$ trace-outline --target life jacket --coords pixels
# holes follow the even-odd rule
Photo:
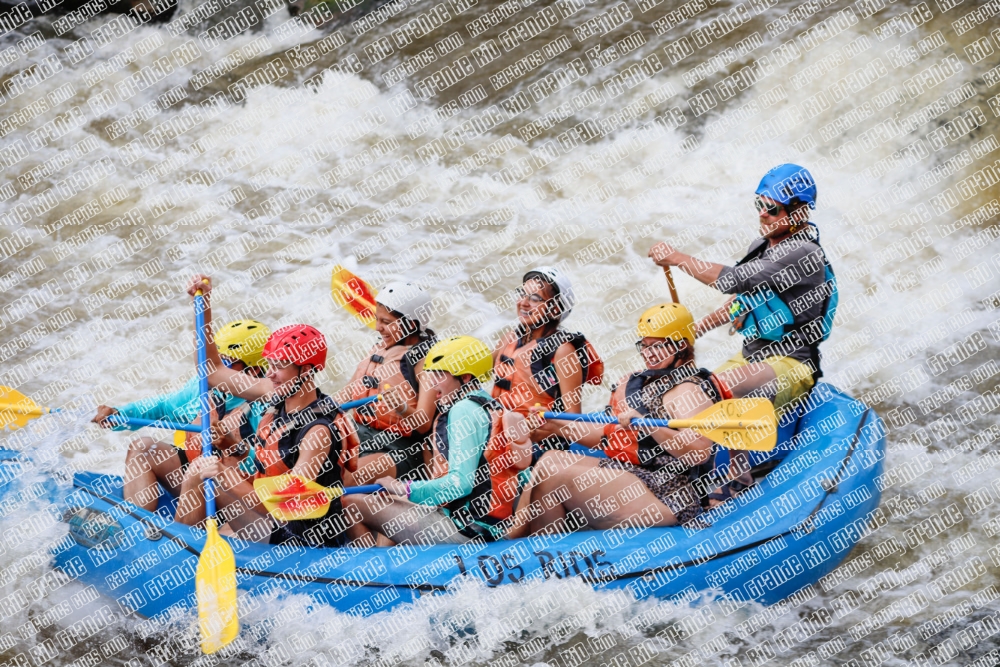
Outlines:
[[[419,388],[415,367],[426,355],[433,341],[424,341],[414,346],[397,344],[387,349],[381,344],[374,346],[367,360],[358,365],[348,388],[352,400],[377,395],[387,384],[391,387],[403,386],[410,418],[417,407]],[[354,419],[358,422],[379,430],[396,432],[404,436],[412,435],[412,419],[406,419],[380,400],[354,409]]]
[[[556,367],[553,362],[556,351],[562,345],[568,342],[572,345],[583,370],[583,383],[599,386],[603,380],[604,365],[595,348],[582,334],[569,332],[559,329],[551,336],[530,341],[521,347],[517,339],[511,341],[501,350],[494,368],[494,385],[491,396],[500,401],[505,409],[512,410],[527,416],[531,407],[538,403],[548,410],[562,411],[561,394]]]
[[[189,464],[202,455],[202,433],[185,432],[185,436],[183,448]],[[209,391],[209,398],[212,410],[219,421],[227,414],[226,398],[219,390]],[[239,428],[240,441],[249,443],[252,447],[255,443],[255,432],[249,420],[249,415],[245,413]],[[201,425],[200,413],[191,423]],[[228,442],[223,445],[231,445],[236,443]]]
[[[322,486],[334,486],[343,482],[343,470],[354,472],[357,467],[357,452],[360,446],[356,431],[351,422],[330,397],[317,390],[318,398],[307,407],[290,415],[286,412],[284,402],[267,410],[261,419],[257,433],[259,441],[254,453],[254,461],[256,468],[256,478],[271,477],[288,473],[296,465],[301,440],[309,430],[318,425],[328,428],[331,435],[331,449],[314,480]]]
[[[609,410],[612,414],[619,415],[634,410],[644,416],[651,414],[647,405],[647,399],[660,400],[666,392],[683,383],[693,383],[698,385],[714,404],[733,397],[731,391],[715,374],[704,368],[681,367],[673,370],[648,370],[627,375],[613,387]],[[651,436],[632,429],[616,427],[607,429],[607,439],[604,451],[607,456],[639,466],[654,468],[653,459],[668,453]]]
[[[486,411],[491,419],[490,434],[478,462],[472,491],[467,495],[447,503],[444,507],[450,511],[453,517],[462,516],[466,519],[495,524],[512,516],[518,492],[517,471],[513,464],[513,452],[502,425],[503,407],[495,400],[473,394],[467,397]],[[433,480],[447,475],[449,450],[448,434],[449,410],[436,416],[432,431],[432,454],[429,469],[429,477]]]
[[[747,338],[759,338],[777,342],[794,329],[805,328],[804,324],[794,325],[794,314],[785,300],[765,284],[748,293],[737,294],[735,300],[729,310],[734,329]],[[823,253],[825,294],[823,306],[823,314],[819,321],[820,335],[819,342],[827,340],[831,333],[839,298],[836,278],[824,251]],[[761,256],[768,247],[767,241],[762,238],[736,266],[740,266]],[[820,247],[818,230],[813,223],[807,223],[815,230],[815,239],[810,241]]]

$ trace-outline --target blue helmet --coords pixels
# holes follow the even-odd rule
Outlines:
[[[814,179],[807,169],[795,164],[787,163],[775,167],[768,171],[761,180],[756,191],[756,195],[762,195],[786,206],[794,199],[808,204],[810,208],[815,209],[817,194],[817,187]]]

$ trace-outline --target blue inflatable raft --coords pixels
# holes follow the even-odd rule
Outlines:
[[[261,545],[233,539],[239,589],[264,594],[277,590],[312,596],[316,601],[350,613],[371,614],[447,589],[457,578],[475,577],[491,587],[538,579],[577,577],[602,589],[629,589],[636,598],[651,596],[680,599],[710,589],[736,605],[749,599],[772,604],[814,583],[837,566],[860,538],[885,521],[878,507],[880,493],[876,481],[883,469],[885,428],[873,410],[826,384],[819,384],[802,410],[781,424],[778,446],[782,453],[754,471],[760,482],[733,500],[703,515],[708,526],[697,530],[682,527],[588,531],[483,544],[357,549],[322,549]],[[205,532],[171,522],[171,506],[165,502],[155,514],[123,502],[120,477],[78,472],[68,492],[52,481],[50,495],[60,508],[70,533],[53,552],[56,567],[116,600],[123,609],[149,618],[194,603],[194,575]],[[12,450],[0,450],[0,499],[23,487],[22,474],[35,468],[30,459]]]

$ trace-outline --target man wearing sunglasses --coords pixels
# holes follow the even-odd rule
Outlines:
[[[703,283],[733,297],[721,308],[697,323],[697,336],[732,321],[730,332],[744,335],[743,351],[719,368],[736,396],[763,395],[774,401],[776,408],[781,408],[809,391],[821,375],[818,345],[830,335],[837,302],[836,279],[819,242],[818,230],[809,220],[809,210],[815,208],[817,193],[815,181],[807,169],[795,164],[784,164],[771,169],[762,179],[756,191],[755,204],[759,217],[761,238],[752,244],[746,256],[733,267],[707,262],[678,251],[666,243],[657,243],[648,254],[659,266],[676,266]]]

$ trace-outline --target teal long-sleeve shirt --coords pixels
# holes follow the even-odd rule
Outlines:
[[[433,480],[412,482],[409,498],[414,503],[439,506],[468,495],[473,491],[476,471],[490,434],[491,418],[486,410],[467,397],[454,404],[448,414],[448,473],[444,476]],[[489,400],[490,396],[480,389],[474,393]]]
[[[197,418],[200,412],[200,394],[199,379],[195,377],[190,380],[178,391],[138,400],[116,408],[120,414],[131,417],[154,420],[167,420],[179,423],[190,423]],[[250,426],[256,431],[261,417],[266,407],[259,401],[253,404],[249,417]],[[244,399],[224,393],[227,414],[246,403]],[[127,427],[115,427],[115,430],[123,430]],[[213,389],[213,393],[220,394],[219,390]]]

